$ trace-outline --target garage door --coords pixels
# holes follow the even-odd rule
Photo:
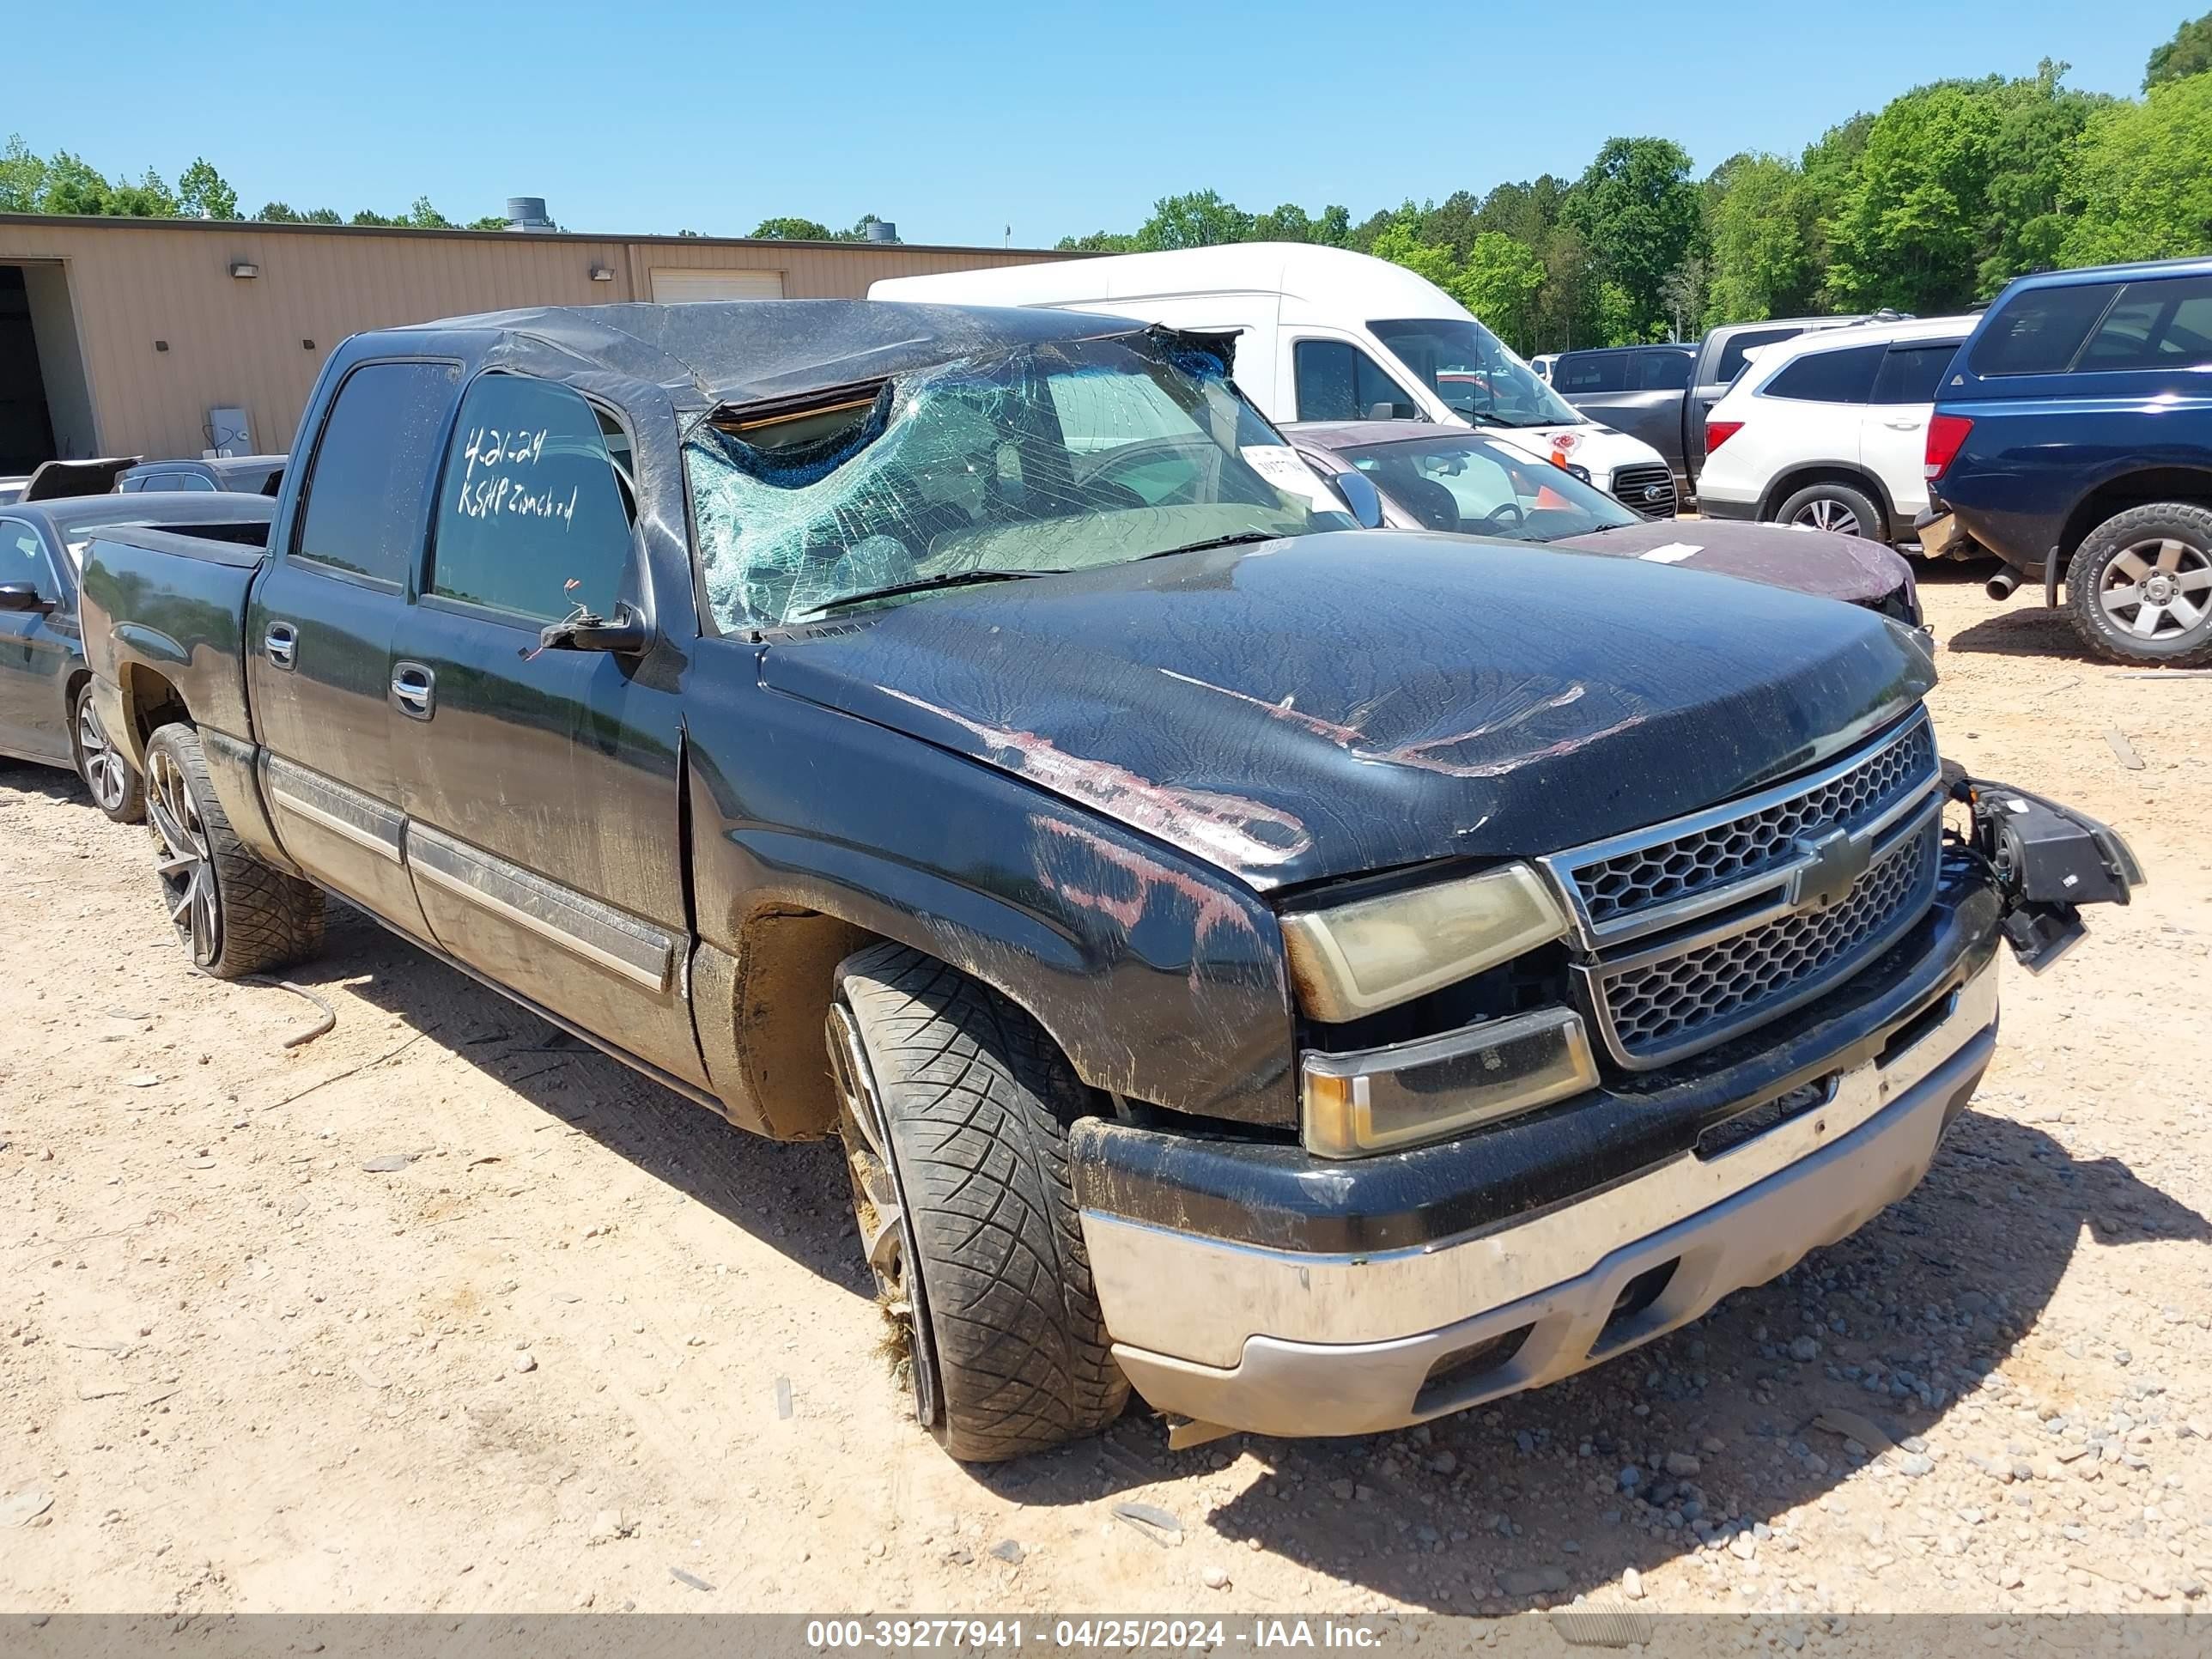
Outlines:
[[[715,301],[782,299],[783,282],[781,272],[669,269],[653,269],[650,274],[653,299],[660,303]]]

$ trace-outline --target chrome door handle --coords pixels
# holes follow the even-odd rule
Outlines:
[[[296,665],[297,631],[289,623],[275,622],[269,624],[265,632],[264,644],[265,654],[273,665],[280,669],[289,670]]]
[[[1889,421],[1885,423],[1889,429],[1902,432],[1917,431],[1921,429],[1922,422],[1916,421]]]
[[[391,683],[391,694],[394,703],[403,714],[415,719],[427,720],[432,717],[434,697],[434,675],[427,666],[415,663],[402,663],[395,666]]]

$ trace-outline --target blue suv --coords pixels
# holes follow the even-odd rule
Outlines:
[[[1932,506],[1920,526],[1928,552],[1957,550],[1967,538],[2002,558],[2008,568],[1990,584],[2002,598],[2023,579],[2042,581],[2046,604],[2056,605],[2062,577],[2074,623],[2090,646],[2117,659],[2180,666],[2212,664],[2212,258],[2043,273],[2014,280],[1990,306],[1945,374],[1925,443]]]

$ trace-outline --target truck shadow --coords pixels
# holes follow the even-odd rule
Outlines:
[[[2103,661],[2084,645],[2066,610],[2045,607],[2038,584],[2023,584],[2008,601],[1987,601],[1990,612],[1942,639],[1943,648],[1965,653],[2058,658],[2087,662]],[[1978,590],[2004,566],[1996,559],[1917,562],[1915,577],[1923,591],[1937,588]]]
[[[1246,1452],[1265,1472],[1231,1471],[1237,1495],[1201,1516],[1195,1478],[1146,1494],[1176,1512],[1188,1541],[1256,1549],[1437,1612],[1510,1611],[1618,1589],[1623,1573],[1691,1556],[1711,1562],[1716,1591],[1741,1583],[1770,1604],[1789,1577],[1832,1578],[1840,1570],[1833,1546],[1800,1556],[1784,1516],[1819,1500],[1881,1448],[1863,1448],[1814,1421],[1824,1413],[1850,1412],[1903,1447],[1885,1457],[1909,1498],[1918,1440],[2002,1366],[2013,1365],[2039,1397],[2062,1372],[2073,1376],[2079,1417],[2097,1421],[2133,1391],[2158,1388],[2087,1331],[2033,1332],[2086,1227],[2101,1245],[2212,1239],[2212,1224],[2110,1158],[2077,1161],[2043,1131],[1972,1111],[1958,1122],[1923,1187],[1851,1237],[1814,1254],[1774,1283],[1738,1293],[1697,1323],[1565,1382],[1411,1431],[1346,1441],[1287,1442],[1240,1436],[1175,1455],[1156,1421],[1125,1418],[1096,1453],[971,1471],[982,1484],[1028,1504],[1091,1502],[1135,1486],[1206,1475]],[[2069,1444],[1994,1410],[1975,1436],[1983,1454],[2025,1440],[2039,1468]],[[1993,1518],[2044,1481],[2013,1487],[1989,1479],[1984,1504]],[[2105,1462],[2099,1492],[2144,1477]],[[1945,1461],[1966,1455],[1944,1439],[1929,1449]],[[1820,1345],[1809,1361],[1791,1357],[1799,1338]],[[1638,1469],[1632,1494],[1620,1484],[1629,1465]]]
[[[333,899],[328,910],[328,946],[323,957],[291,971],[296,981],[317,989],[346,983],[349,991],[450,1050],[532,1105],[588,1136],[656,1179],[842,1290],[872,1299],[873,1291],[854,1239],[842,1161],[825,1143],[775,1143],[732,1128],[704,1107],[667,1090],[393,935],[351,907]]]

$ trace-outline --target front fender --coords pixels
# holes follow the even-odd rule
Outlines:
[[[690,696],[689,794],[697,932],[702,943],[741,963],[761,946],[763,920],[811,912],[913,946],[990,984],[1032,1014],[1091,1086],[1193,1114],[1279,1126],[1296,1123],[1292,1013],[1279,928],[1271,910],[1222,873],[982,763],[866,720],[769,691],[754,681]]]

